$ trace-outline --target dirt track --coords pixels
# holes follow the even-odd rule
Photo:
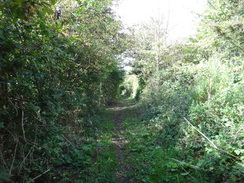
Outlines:
[[[116,179],[118,183],[130,183],[134,181],[129,179],[126,175],[132,171],[129,165],[126,160],[125,152],[126,144],[127,143],[125,133],[123,127],[123,123],[126,117],[126,110],[130,110],[130,109],[133,105],[133,103],[129,102],[119,102],[108,109],[114,111],[114,126],[115,126],[114,130],[114,134],[115,134],[112,139],[113,143],[115,144],[116,158],[118,163],[118,167],[116,173]]]

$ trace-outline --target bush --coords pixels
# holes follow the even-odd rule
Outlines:
[[[157,90],[153,90],[153,85],[150,81],[142,94],[147,104],[144,110],[148,110],[143,115],[143,120],[149,120],[149,125],[161,126],[162,130],[158,135],[158,139],[164,141],[163,145],[170,144],[182,150],[183,155],[186,159],[184,161],[194,165],[195,163],[200,168],[209,171],[208,179],[215,182],[242,181],[241,171],[243,171],[241,167],[241,162],[244,156],[242,148],[243,134],[243,113],[244,115],[243,100],[244,96],[243,91],[243,84],[240,78],[240,64],[239,59],[233,58],[231,63],[224,60],[220,57],[215,56],[208,61],[203,61],[198,64],[169,68],[160,73],[160,83]],[[193,125],[210,139],[219,149],[214,148],[205,138],[183,119],[188,119]]]

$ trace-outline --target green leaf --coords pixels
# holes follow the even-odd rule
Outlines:
[[[164,170],[163,168],[157,168],[153,171],[158,172],[160,172]]]
[[[241,155],[239,154],[244,153],[244,150],[242,149],[237,149],[233,151],[238,155]]]
[[[80,26],[76,27],[79,29],[87,29],[86,25],[82,25]]]
[[[75,22],[70,18],[67,20],[69,21],[71,25],[75,25]]]
[[[231,178],[234,182],[235,181],[238,179],[233,175],[232,174]]]
[[[51,0],[51,4],[53,5],[57,3],[55,2],[58,0]]]
[[[184,173],[181,173],[181,175],[185,176],[189,174],[188,172]]]

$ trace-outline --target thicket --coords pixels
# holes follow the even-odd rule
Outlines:
[[[102,107],[116,98],[123,73],[118,66],[117,55],[123,52],[126,47],[125,35],[120,32],[121,28],[120,22],[116,20],[111,8],[111,1],[107,0],[94,1],[90,0],[69,0],[65,1],[49,0],[19,0],[13,1],[5,0],[0,2],[0,81],[0,182],[74,182],[76,178],[82,180],[82,176],[88,176],[86,170],[95,160],[96,140],[91,136],[95,136],[96,122],[93,117]]]
[[[131,97],[133,99],[138,99],[140,90],[139,87],[139,80],[137,76],[136,75],[129,72],[127,72],[124,77],[123,83],[121,83],[120,88],[120,93],[122,97]]]
[[[202,17],[197,36],[184,43],[172,45],[165,45],[164,39],[152,39],[162,34],[151,36],[147,31],[152,27],[141,29],[137,34],[139,38],[137,48],[134,55],[134,71],[142,81],[140,88],[143,88],[141,102],[144,107],[142,117],[146,124],[140,128],[146,136],[140,137],[145,145],[135,157],[146,163],[143,165],[136,161],[137,167],[146,170],[137,176],[141,182],[244,182],[243,172],[244,154],[243,146],[244,134],[243,118],[244,112],[243,64],[244,56],[243,50],[244,46],[244,33],[243,29],[244,9],[243,1],[217,0],[212,0]],[[145,39],[140,39],[143,34]]]

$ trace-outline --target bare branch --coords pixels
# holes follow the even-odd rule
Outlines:
[[[49,169],[47,170],[41,174],[32,179],[32,181],[33,181],[38,178],[47,173],[51,170]]]
[[[208,171],[210,170],[206,170],[194,165],[189,164],[185,162],[172,158],[168,158],[168,159],[181,163],[186,165],[187,166],[196,170]]]
[[[236,156],[218,147],[205,135],[193,125],[188,121],[190,120],[187,120],[184,116],[184,120],[190,124],[193,128],[205,138],[212,146],[213,147],[218,150],[234,158],[239,161],[244,162],[244,160],[243,160]]]

